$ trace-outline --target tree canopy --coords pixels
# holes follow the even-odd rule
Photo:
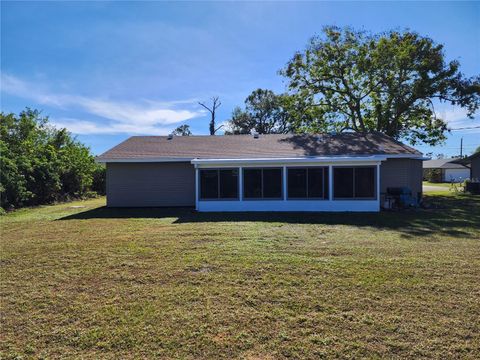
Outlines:
[[[322,36],[312,38],[305,51],[296,53],[281,72],[289,81],[288,88],[293,100],[317,108],[315,116],[305,119],[291,118],[293,128],[305,131],[321,129],[325,131],[343,131],[347,130],[360,132],[379,131],[395,138],[405,139],[414,144],[418,142],[434,145],[444,140],[447,127],[446,119],[441,119],[435,111],[435,103],[443,102],[465,108],[470,118],[480,106],[480,76],[466,78],[459,70],[459,61],[446,62],[442,45],[437,44],[431,39],[410,31],[400,32],[394,31],[374,35],[349,29],[342,29],[335,27],[326,27]]]
[[[229,130],[225,133],[232,134],[248,134],[254,132],[261,134],[284,133],[289,131],[288,111],[285,106],[284,95],[276,95],[272,90],[256,89],[245,99],[245,109],[236,106],[228,123]]]
[[[40,111],[27,109],[18,115],[0,113],[0,189],[1,207],[15,207],[42,204],[74,197],[81,197],[92,191],[104,192],[105,168],[95,163],[94,158],[87,147],[76,140],[64,129],[57,129],[49,125],[47,117],[40,117]]]
[[[186,124],[178,126],[178,127],[172,131],[173,135],[182,136],[188,136],[192,135],[192,133],[190,129],[190,126]]]

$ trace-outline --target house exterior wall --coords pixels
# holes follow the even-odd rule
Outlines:
[[[410,159],[388,159],[382,162],[380,168],[380,193],[386,193],[388,187],[406,187],[410,188],[414,197],[418,199],[421,198],[422,190],[422,183],[423,173],[422,160]]]
[[[194,166],[187,162],[172,162],[168,163],[106,163],[106,180],[107,206],[112,207],[161,207],[184,206],[195,206],[195,173]]]
[[[476,155],[478,156],[473,157],[471,163],[471,178],[474,179],[479,179],[480,181],[480,155]]]

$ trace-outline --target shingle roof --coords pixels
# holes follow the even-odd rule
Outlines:
[[[458,163],[454,163],[460,159],[449,158],[451,159],[439,159],[424,161],[423,164],[423,168],[426,169],[432,169],[436,168],[443,169],[465,169],[465,166],[462,165]]]
[[[381,133],[371,133],[365,134],[353,133],[304,135],[283,134],[261,135],[257,138],[251,135],[201,136],[175,136],[171,139],[165,136],[133,136],[98,157],[98,161],[128,159],[155,159],[160,158],[177,159],[221,159],[307,157],[318,156],[344,156],[388,154],[397,154],[421,156],[420,152]]]

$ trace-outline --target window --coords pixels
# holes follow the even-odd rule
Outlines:
[[[288,168],[288,199],[301,199],[305,198],[316,199],[324,199],[328,198],[328,168],[324,167],[312,167],[308,168]]]
[[[375,167],[370,166],[368,167],[334,167],[334,198],[355,199],[372,199],[376,197],[375,191],[376,187],[376,182],[375,178],[376,172]]]
[[[203,170],[200,170],[200,199],[238,199],[238,169],[215,169]]]
[[[244,195],[244,199],[282,199],[282,170],[278,168],[252,168],[252,169],[243,169]]]

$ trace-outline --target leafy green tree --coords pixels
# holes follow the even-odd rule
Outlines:
[[[74,197],[84,196],[91,190],[93,182],[93,176],[101,166],[96,163],[88,148],[76,140],[64,129],[59,130],[49,125],[47,117],[41,117],[40,111],[27,109],[18,115],[0,113],[0,206],[5,207],[16,207],[30,205],[42,204]]]
[[[284,133],[289,131],[288,115],[285,107],[284,99],[284,95],[276,95],[272,90],[257,89],[248,96],[245,101],[245,109],[243,110],[239,107],[235,108],[232,114],[232,118],[228,122],[229,130],[225,133],[232,134],[248,134],[254,132],[261,134]]]
[[[325,27],[323,37],[313,37],[305,51],[296,53],[281,73],[289,79],[289,91],[307,105],[318,107],[320,116],[311,118],[314,124],[303,123],[300,127],[309,127],[337,131],[351,130],[360,132],[379,131],[393,137],[406,139],[412,143],[422,142],[432,145],[437,144],[444,140],[447,127],[445,120],[438,117],[434,107],[434,102],[444,102],[465,108],[470,118],[480,105],[480,77],[466,78],[459,70],[459,64],[456,60],[446,63],[442,45],[437,44],[431,39],[410,31],[400,32],[395,31],[374,35],[352,30],[348,28]],[[291,119],[294,123],[299,120]]]
[[[192,133],[190,129],[190,126],[186,124],[178,126],[176,129],[174,129],[172,133],[175,135],[180,136],[188,136],[192,135]]]

